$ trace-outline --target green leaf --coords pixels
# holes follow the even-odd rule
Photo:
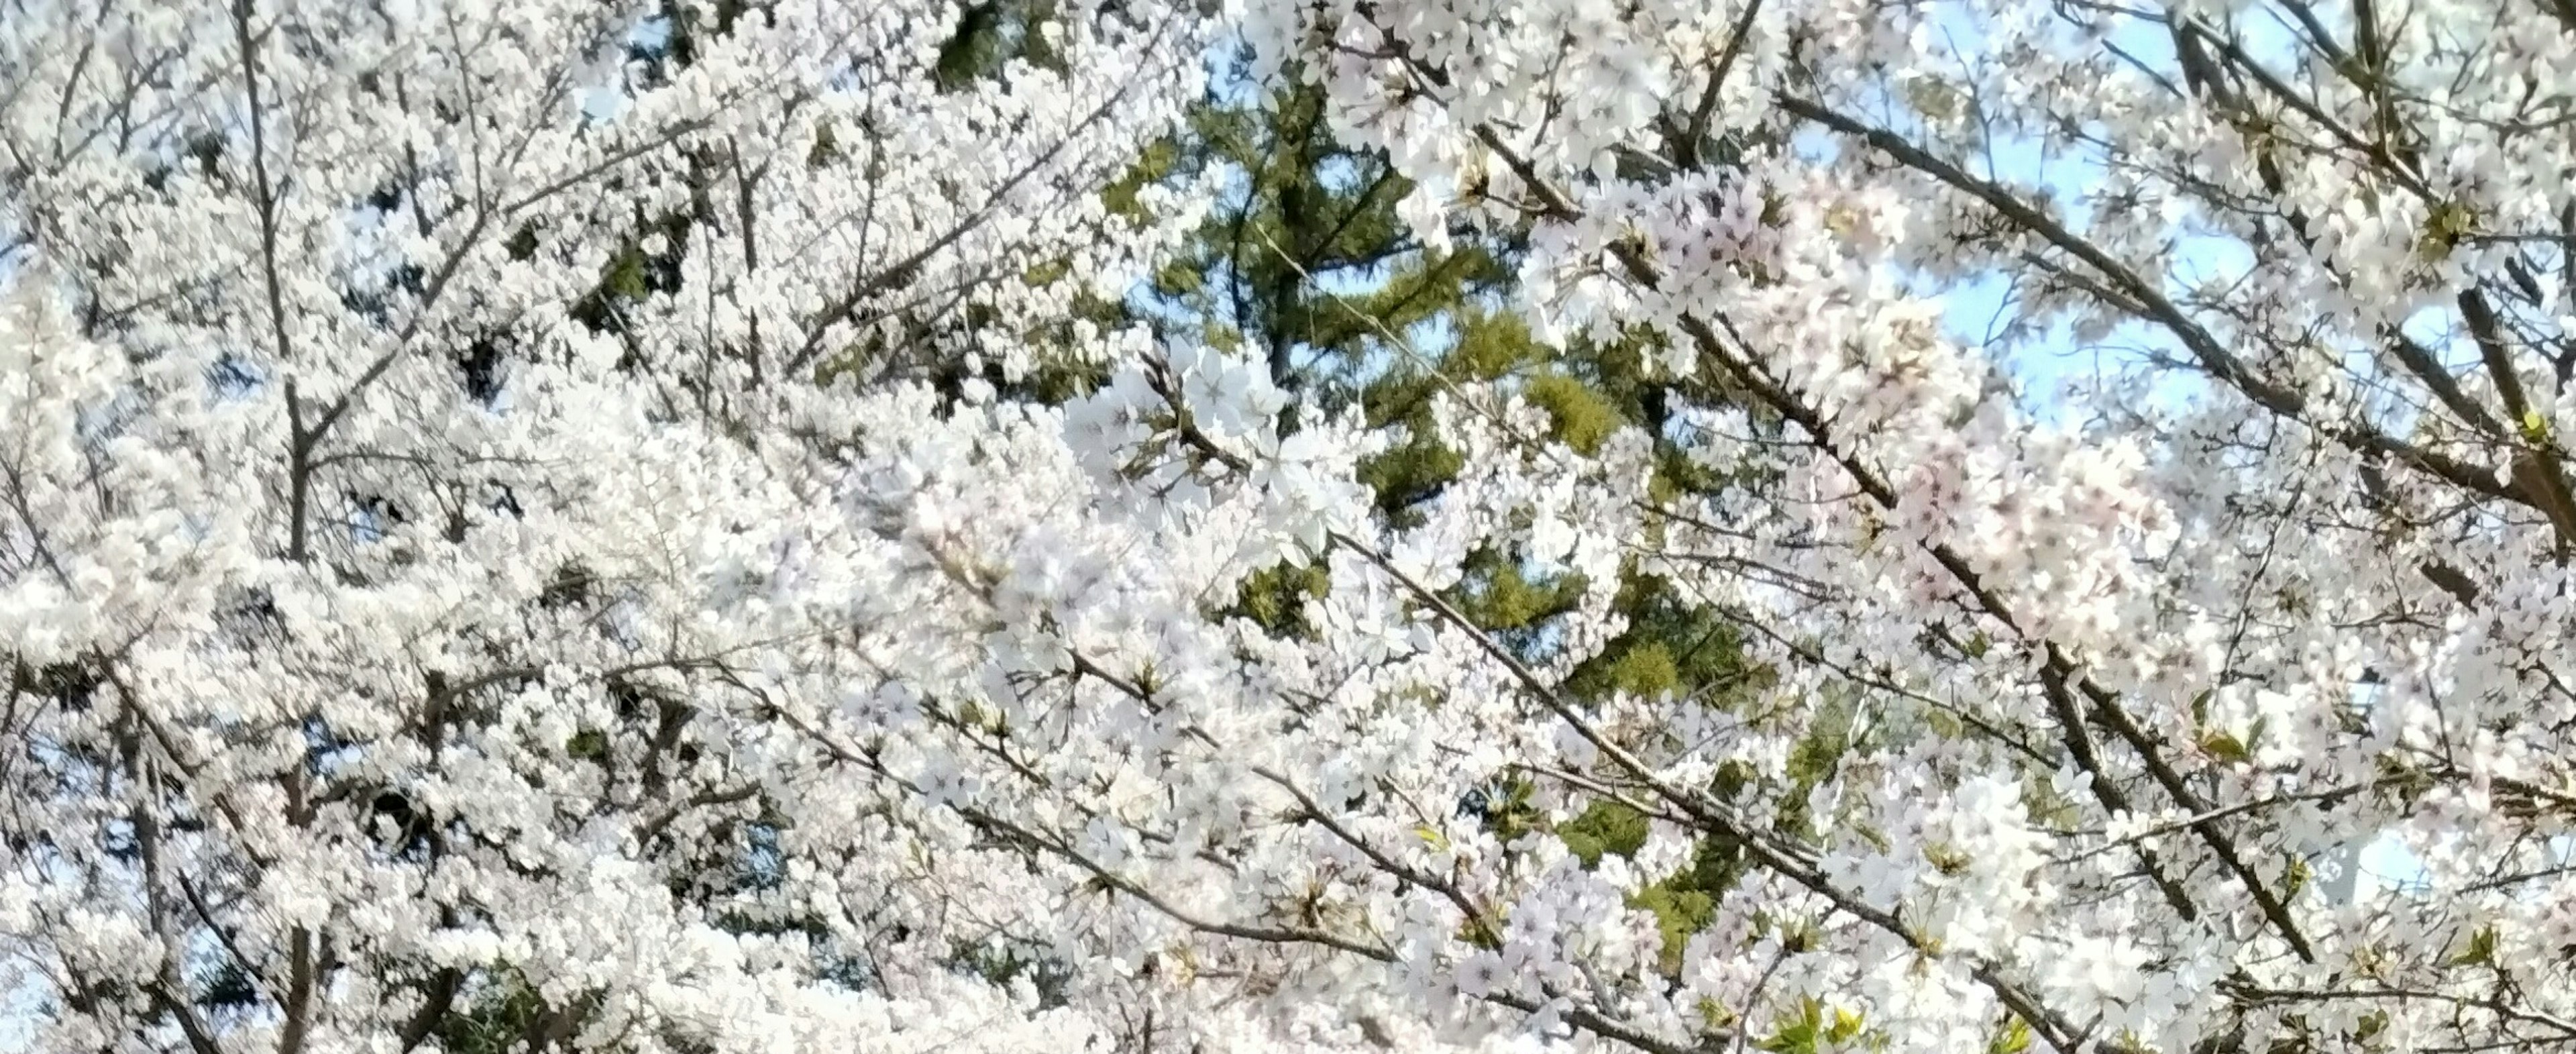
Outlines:
[[[2015,1015],[2008,1015],[2004,1027],[1991,1039],[1987,1048],[1987,1054],[2023,1054],[2032,1047],[2033,1033],[2026,1021]]]
[[[1848,1009],[1835,1008],[1825,1034],[1825,1040],[1838,1045],[1846,1044],[1859,1037],[1864,1030],[1864,1021],[1860,1015]]]
[[[2488,965],[2495,963],[2500,937],[2499,933],[2493,925],[2480,927],[2472,933],[2466,948],[2452,958],[2450,964],[2456,966]]]
[[[1775,1021],[1772,1034],[1755,1044],[1761,1049],[1776,1054],[1816,1054],[1818,1037],[1824,1026],[1822,1005],[1812,998],[1801,999],[1797,1009]]]

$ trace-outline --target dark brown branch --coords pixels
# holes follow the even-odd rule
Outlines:
[[[1705,320],[1685,314],[1679,325],[1707,359],[1719,363],[1740,386],[1754,393],[1774,411],[1803,427],[1824,452],[1836,460],[1870,498],[1884,508],[1897,508],[1898,497],[1892,486],[1834,441],[1834,430],[1811,408],[1748,361],[1732,352]],[[2196,828],[2254,898],[2268,919],[2303,958],[2313,962],[2313,951],[2285,907],[2213,822]],[[2084,716],[2068,689],[2077,688],[2089,695],[2100,693],[2053,643],[2043,643],[2045,664],[2043,682],[2059,719],[2073,735],[2083,727]],[[1964,187],[1981,188],[2014,211],[2056,230],[2055,225],[2006,193],[1923,153],[1886,132],[1867,128],[1808,104],[1805,109],[1834,118],[1842,127],[1861,130],[1876,145],[1883,138],[1922,161],[1945,170]],[[1964,558],[1936,543],[1925,548],[1989,614],[2019,631],[2020,621],[2007,603],[1987,586]],[[2071,253],[2096,259],[2115,281],[2127,274],[2131,292],[2153,309],[2159,304],[2214,347],[2214,342],[2157,293],[2097,250],[2059,229]],[[1554,212],[1571,216],[1572,205],[1487,127],[1478,132]],[[1650,287],[1661,279],[1653,263],[1632,247],[1613,249],[1631,280]],[[2222,348],[2205,360],[2244,372]],[[2149,744],[2130,742],[2159,766]]]
[[[989,221],[1018,187],[1049,165],[1087,130],[1105,118],[1124,101],[1135,81],[1125,82],[1031,162],[1018,169],[990,193],[983,205],[968,217],[908,256],[857,280],[847,293],[805,322],[806,338],[782,368],[784,373],[792,376],[803,371],[821,351],[824,339],[834,326],[846,320],[869,298],[909,279],[919,267]]]
[[[423,994],[423,1004],[404,1024],[399,1034],[400,1042],[399,1050],[406,1054],[424,1043],[449,1011],[462,986],[463,972],[453,967],[446,967],[439,970]]]
[[[1781,106],[1790,112],[1861,140],[1907,166],[1988,204],[2005,218],[2086,263],[2144,309],[2144,313],[2182,341],[2206,371],[2268,411],[2303,424],[2335,442],[2360,452],[2387,454],[2473,493],[2541,508],[2542,497],[2498,482],[2493,471],[2404,441],[2362,424],[2314,420],[2305,397],[2259,375],[2150,283],[2094,245],[2077,236],[1998,185],[1972,175],[1920,149],[1891,132],[1872,127],[1795,96],[1781,96]]]
[[[294,359],[278,267],[278,221],[276,191],[266,167],[265,122],[259,89],[258,54],[251,27],[253,0],[234,0],[233,14],[251,142],[252,192],[259,225],[261,269],[278,370],[292,372]],[[309,453],[292,378],[285,389],[289,406],[289,465],[288,559],[300,563],[308,558],[309,470],[304,462]]]

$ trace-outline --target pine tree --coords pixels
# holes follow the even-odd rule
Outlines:
[[[1415,522],[1464,464],[1440,439],[1431,413],[1435,394],[1465,384],[1509,387],[1550,415],[1549,438],[1589,454],[1624,426],[1663,435],[1671,401],[1720,402],[1723,394],[1670,388],[1691,382],[1649,377],[1642,365],[1657,349],[1634,340],[1543,342],[1524,323],[1517,303],[1517,237],[1455,229],[1445,251],[1422,245],[1396,209],[1413,188],[1381,154],[1350,148],[1333,137],[1318,93],[1295,85],[1264,105],[1237,62],[1221,71],[1183,130],[1143,152],[1124,179],[1101,190],[1116,213],[1144,222],[1143,188],[1218,177],[1226,193],[1189,241],[1125,302],[1083,299],[1081,315],[1103,330],[1144,323],[1167,339],[1258,351],[1302,414],[1358,413],[1371,428],[1403,427],[1409,439],[1363,466],[1380,514],[1399,525]],[[1615,604],[1628,629],[1575,671],[1567,689],[1577,697],[1717,698],[1764,675],[1745,661],[1732,622],[1633,566],[1623,570]],[[1570,613],[1585,583],[1535,571],[1517,553],[1488,548],[1446,597],[1473,621],[1534,659],[1549,648],[1549,623]],[[966,6],[936,69],[943,85],[1002,75],[1010,60],[1045,63],[1046,0],[994,0]],[[586,306],[586,319],[601,332],[616,332],[622,305],[675,291],[688,231],[706,206],[638,219],[629,248],[612,260]],[[480,983],[432,1028],[450,1052],[513,1051],[575,1015],[546,1005],[523,980],[499,975]],[[1734,847],[1713,841],[1702,844],[1690,868],[1641,893],[1636,903],[1663,921],[1668,962],[1710,917],[1714,897],[1740,870]],[[723,921],[745,933],[809,928],[810,920],[760,909],[762,844],[779,832],[751,823],[738,833],[736,858],[707,860],[674,882],[746,904]],[[1070,353],[1025,376],[1006,376],[998,363],[951,355],[926,361],[924,378],[954,399],[971,377],[1007,397],[1055,403],[1083,394],[1101,378]],[[1305,634],[1306,604],[1325,589],[1321,567],[1282,564],[1247,581],[1231,610],[1275,634]],[[1587,865],[1642,846],[1644,817],[1605,803],[1554,830]],[[1527,785],[1499,772],[1493,785],[1458,803],[1505,837],[1542,826]],[[686,65],[699,34],[724,33],[751,8],[726,3],[705,21],[671,13],[667,36],[635,50],[651,71]],[[1027,974],[1045,991],[1061,977],[1041,950],[959,949],[958,967],[999,979]],[[1667,491],[1708,490],[1725,483],[1662,442],[1654,486]],[[940,324],[965,334],[1014,323],[968,308],[953,317],[921,320],[915,337]],[[822,364],[818,378],[901,350],[864,345]],[[1837,747],[1838,729],[1821,731],[1800,762],[1819,773]],[[816,164],[829,162],[838,146],[827,127],[815,143]],[[867,984],[864,962],[839,964],[851,984]],[[1043,265],[1018,279],[1040,285],[1059,277]],[[659,233],[659,255],[643,248]]]
[[[1402,426],[1410,438],[1363,467],[1380,513],[1398,525],[1413,523],[1463,467],[1462,457],[1440,441],[1431,413],[1436,393],[1469,383],[1502,385],[1549,413],[1550,438],[1589,455],[1621,427],[1658,437],[1654,486],[1662,494],[1711,491],[1733,482],[1690,460],[1667,438],[1672,404],[1735,402],[1698,380],[1649,375],[1644,364],[1660,350],[1639,339],[1542,342],[1525,324],[1516,301],[1519,236],[1453,229],[1446,250],[1423,246],[1396,210],[1413,188],[1383,156],[1335,140],[1318,94],[1292,77],[1266,107],[1238,68],[1221,77],[1180,140],[1159,149],[1139,178],[1189,179],[1217,172],[1228,191],[1185,252],[1165,266],[1131,312],[1148,317],[1172,337],[1258,351],[1304,414],[1359,413],[1371,428]],[[1738,625],[1630,562],[1622,571],[1614,605],[1627,629],[1574,671],[1567,690],[1585,701],[1614,695],[1719,701],[1766,676],[1742,654]],[[1534,660],[1551,647],[1550,623],[1571,613],[1586,584],[1567,574],[1540,574],[1518,553],[1491,547],[1472,556],[1467,577],[1446,597],[1474,622]],[[1713,839],[1700,846],[1691,867],[1644,892],[1636,903],[1663,921],[1667,963],[1675,963],[1688,936],[1709,922],[1716,896],[1742,869],[1737,848]],[[1247,581],[1233,610],[1273,633],[1304,634],[1306,604],[1325,590],[1321,567],[1282,564]],[[1621,805],[1603,803],[1554,831],[1590,867],[1604,854],[1633,854],[1645,841],[1645,818]],[[1493,785],[1459,803],[1507,838],[1543,824],[1526,784],[1499,772]],[[1827,772],[1849,732],[1847,720],[1827,705],[1792,774],[1810,784]]]

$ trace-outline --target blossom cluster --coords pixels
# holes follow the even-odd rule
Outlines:
[[[2481,1050],[2576,1043],[2570,551],[2576,551],[2569,245],[2576,19],[2549,5],[2106,5],[1824,0],[1302,0],[1223,6],[1059,0],[1016,25],[996,69],[954,72],[958,4],[893,1],[31,3],[0,18],[0,970],[43,1051],[685,1052],[1229,1050]],[[1326,95],[1336,133],[1390,157],[1425,245],[1471,230],[1526,235],[1519,310],[1555,341],[1633,340],[1679,402],[1669,420],[1576,446],[1508,379],[1437,392],[1429,437],[1311,404],[1242,351],[1095,321],[1208,207],[1215,185],[1102,194],[1203,87],[1195,56],[1227,34]],[[1574,691],[1575,673],[1627,628],[1617,598],[1641,574],[1726,622],[1759,672],[1721,696]],[[1546,625],[1506,641],[1460,609],[1473,575],[1496,559],[1570,594]],[[1427,437],[1461,463],[1435,500],[1391,517],[1361,480],[1371,457]],[[2071,342],[2126,351],[2115,374],[2034,404],[2006,357]],[[1925,293],[1977,280],[2010,287],[2010,325],[1979,346]],[[1295,632],[1244,615],[1252,582],[1285,569],[1311,585]],[[1571,844],[1578,818],[1610,812],[1643,830],[1615,852]],[[1712,883],[1685,927],[1654,905],[1685,870]],[[1058,404],[1018,387],[1049,369],[1096,380]]]

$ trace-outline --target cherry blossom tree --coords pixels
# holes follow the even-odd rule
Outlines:
[[[0,184],[9,250],[6,336],[8,780],[0,919],[12,993],[32,993],[42,1050],[322,1051],[623,1046],[633,1050],[1082,1047],[1107,1026],[951,968],[959,956],[1008,957],[1042,908],[1010,873],[956,863],[981,892],[910,879],[932,844],[888,840],[904,801],[819,749],[822,717],[916,633],[953,661],[980,642],[907,595],[940,580],[862,525],[858,431],[928,416],[917,378],[969,355],[1024,371],[1075,346],[1037,323],[1126,284],[1163,232],[1108,212],[1095,193],[1171,115],[1195,79],[1196,14],[1148,4],[1054,5],[979,72],[951,55],[959,14],[938,5],[37,3],[0,15]],[[481,1009],[514,1002],[511,1035],[477,1038]]]
[[[1,23],[0,621],[11,683],[0,717],[0,961],[36,1005],[38,1048],[65,1051],[1626,1050],[2478,1050],[2575,1044],[2565,561],[2576,536],[2566,457],[2576,12],[2547,7],[1951,3],[1292,0],[1222,9],[1147,4],[79,3],[12,0]],[[1543,338],[1612,350],[1657,386],[1653,420],[1571,439],[1563,405],[1509,376],[1444,378],[1427,417],[1379,422],[1282,388],[1271,361],[1108,312],[1223,192],[1219,179],[1137,180],[1128,165],[1192,97],[1202,48],[1230,33],[1411,187],[1402,211],[1427,247],[1480,236],[1523,247],[1520,310]],[[1635,692],[1580,676],[1629,623],[1640,576],[1728,628],[1758,663],[1720,693]],[[2103,382],[2030,400],[2003,357],[2062,345],[2119,350]],[[1390,516],[1365,481],[1392,451],[1427,442],[1455,457],[1432,496]],[[1469,613],[1497,559],[1563,600],[1507,635]],[[1944,329],[1939,292],[1977,281],[2009,288],[2007,325],[1980,346]],[[1293,625],[1242,616],[1246,585],[1286,566],[1316,582]],[[2403,846],[2403,888],[2363,888],[2359,849]],[[1681,927],[1662,905],[1683,873],[1709,905]]]
[[[1648,328],[1672,372],[1734,399],[1702,399],[1689,426],[1704,454],[1755,482],[1649,506],[1634,558],[1674,567],[1770,640],[1767,699],[1698,720],[1655,707],[1572,713],[1540,670],[1522,688],[1577,731],[1569,787],[1626,797],[1680,831],[1725,837],[1753,866],[1688,952],[1677,988],[1644,984],[1625,1012],[1680,1045],[1743,1028],[1869,1045],[2481,1049],[2567,1043],[2564,729],[2560,604],[2569,516],[2558,403],[2567,386],[2568,69],[2576,26],[2564,9],[2281,4],[2154,9],[2099,5],[1292,5],[1257,15],[1278,52],[1317,54],[1352,135],[1384,145],[1421,187],[1420,212],[1533,227],[1535,310],[1566,329]],[[2130,369],[2034,417],[1994,369],[1998,352],[2064,341],[2121,349]],[[2009,325],[1984,349],[1945,339],[1920,291],[1979,278],[2010,284]],[[1783,778],[1823,699],[1856,699],[1867,719],[1824,781]],[[2356,896],[2355,849],[2385,839],[2408,850],[2405,895]]]

